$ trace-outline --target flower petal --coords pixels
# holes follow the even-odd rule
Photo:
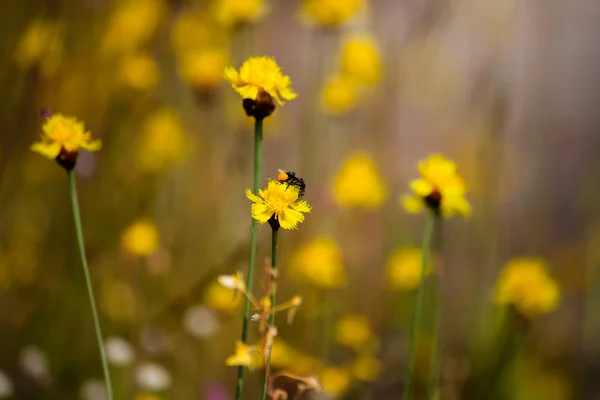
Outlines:
[[[423,199],[419,197],[410,195],[407,195],[402,198],[402,202],[405,210],[409,213],[413,214],[417,214],[423,211],[424,207],[425,207]]]
[[[418,196],[425,197],[432,193],[434,189],[433,185],[432,185],[428,182],[422,179],[417,179],[410,182],[410,186],[414,193],[418,195]]]
[[[262,224],[266,223],[272,216],[275,212],[272,208],[265,204],[256,203],[251,206],[251,216]]]
[[[297,229],[298,224],[304,221],[304,215],[300,212],[293,209],[288,209],[278,214],[279,222],[281,227],[285,229]]]
[[[61,145],[56,142],[50,143],[38,142],[31,145],[31,150],[40,154],[50,159],[55,159],[60,153],[61,149]]]

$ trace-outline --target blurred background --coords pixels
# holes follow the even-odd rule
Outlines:
[[[596,294],[600,233],[597,183],[600,178],[599,49],[600,2],[593,0],[469,0],[400,2],[395,0],[260,1],[256,0],[25,0],[0,3],[0,91],[4,99],[0,108],[0,399],[103,399],[102,374],[77,248],[64,170],[28,149],[39,137],[45,108],[81,119],[104,146],[100,153],[81,152],[76,170],[85,239],[118,399],[233,399],[236,369],[224,363],[241,331],[242,302],[216,283],[216,276],[247,269],[250,228],[250,204],[243,192],[252,185],[253,121],[245,116],[240,98],[223,79],[223,69],[257,55],[274,56],[298,94],[265,121],[263,185],[282,168],[304,178],[313,211],[297,231],[280,232],[280,300],[299,294],[305,301],[290,327],[281,316],[273,357],[275,368],[319,376],[329,398],[399,399],[407,360],[407,344],[424,217],[405,214],[399,200],[417,174],[416,162],[438,151],[455,161],[469,188],[473,217],[446,220],[436,240],[435,263],[441,292],[443,353],[441,399],[455,399],[473,367],[473,359],[491,348],[500,313],[490,298],[499,269],[512,258],[526,256],[542,257],[562,289],[559,309],[536,320],[527,343],[511,365],[498,399],[600,399],[600,299]],[[430,323],[427,319],[418,349],[417,376],[427,381]],[[269,228],[260,227],[256,295],[262,290],[262,267],[269,252]],[[262,383],[263,371],[246,372],[246,394],[257,399]]]

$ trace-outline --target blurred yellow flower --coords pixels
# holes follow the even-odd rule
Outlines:
[[[387,199],[387,189],[382,180],[372,159],[369,155],[362,153],[356,153],[347,158],[342,165],[334,181],[333,192],[334,198],[337,204],[344,207],[355,207],[369,209],[373,209],[378,207]]]
[[[204,48],[204,49],[192,52],[182,55],[179,66],[179,73],[183,79],[195,88],[200,89],[210,89],[216,86],[221,82],[223,70],[227,64],[229,57],[228,53],[225,49],[215,48]]]
[[[326,289],[339,287],[345,283],[346,279],[346,274],[343,263],[340,249],[332,238],[323,236],[315,238],[311,241],[300,246],[294,253],[292,257],[290,266],[293,274],[300,278],[308,281],[318,287]]]
[[[362,381],[371,382],[375,381],[379,378],[382,368],[381,362],[377,358],[370,356],[360,356],[351,364],[350,369],[353,375],[358,379]]]
[[[296,359],[297,353],[293,348],[278,337],[276,337],[273,343],[271,350],[270,362],[272,367],[279,368],[288,368],[294,364]]]
[[[543,260],[534,258],[518,258],[512,260],[507,263],[501,272],[496,284],[494,298],[495,302],[500,305],[513,305],[517,311],[525,317],[532,318],[538,315],[548,313],[556,309],[560,301],[560,290],[556,282],[548,273],[546,264]]]
[[[162,0],[125,0],[119,2],[117,7],[113,12],[107,24],[107,30],[102,40],[102,49],[106,54],[125,53],[135,50],[149,39],[150,39],[155,32],[162,16],[164,15],[165,5]]]
[[[237,310],[242,303],[243,296],[236,296],[235,291],[222,286],[219,282],[215,280],[206,289],[203,297],[204,303],[206,306],[215,310],[228,313]]]
[[[404,195],[403,200],[404,208],[410,213],[420,213],[427,207],[436,213],[446,218],[453,216],[456,213],[466,216],[470,215],[471,211],[471,207],[465,196],[467,190],[464,181],[458,174],[456,164],[439,154],[433,154],[428,159],[419,162],[418,167],[422,178],[411,181],[410,186],[414,194],[412,195]]]
[[[291,79],[287,76],[282,74],[280,68],[273,57],[251,57],[244,62],[239,73],[232,67],[225,68],[225,77],[235,90],[245,99],[257,100],[260,92],[265,92],[275,99],[280,106],[284,104],[280,97],[286,100],[291,100],[297,97],[296,93],[291,89]]]
[[[331,396],[336,397],[341,397],[346,393],[350,385],[351,378],[349,370],[347,368],[330,366],[323,368],[319,375],[319,379],[325,392]]]
[[[321,94],[325,110],[331,114],[338,114],[346,112],[355,107],[358,100],[358,92],[359,88],[355,80],[351,79],[348,75],[333,75],[328,81]]]
[[[61,114],[52,114],[46,121],[42,127],[42,141],[35,143],[31,146],[31,150],[40,154],[50,159],[55,159],[63,152],[69,154],[77,154],[80,148],[90,151],[98,151],[101,147],[101,140],[92,140],[90,132],[85,131],[84,124],[73,117],[67,117]]]
[[[335,337],[337,342],[342,345],[358,351],[371,343],[374,338],[369,322],[364,316],[358,315],[347,315],[338,320],[335,327]]]
[[[305,375],[314,374],[321,366],[320,360],[314,357],[301,353],[297,353],[293,362],[289,367],[289,369],[296,373]]]
[[[363,0],[304,0],[302,6],[302,11],[303,17],[318,24],[336,26],[344,23],[351,19],[358,11],[363,4]]]
[[[262,224],[266,223],[273,217],[276,222],[284,229],[297,229],[297,225],[305,220],[303,213],[310,213],[311,207],[306,201],[298,199],[299,195],[299,189],[278,181],[270,180],[266,190],[259,190],[259,196],[254,195],[248,188],[246,191],[246,197],[255,203],[251,207],[251,216]]]
[[[262,357],[260,357],[260,351],[257,346],[250,346],[238,340],[235,345],[235,351],[233,355],[229,356],[226,360],[226,365],[231,366],[244,366],[253,369],[262,364]]]
[[[419,284],[422,265],[422,257],[420,248],[410,247],[401,247],[392,254],[387,265],[387,274],[388,282],[393,289],[409,291],[416,288]],[[431,274],[432,269],[430,264],[425,273],[427,275]]]
[[[381,64],[381,58],[377,43],[373,37],[365,34],[354,35],[347,39],[342,50],[341,61],[341,65],[342,73],[347,75],[353,79],[365,85],[372,85],[376,83],[380,80],[382,67]]]
[[[265,13],[265,7],[264,0],[217,0],[216,5],[216,17],[218,21],[227,26],[232,26],[255,21]]]
[[[179,55],[195,52],[208,46],[224,45],[225,39],[224,30],[219,30],[210,17],[204,10],[195,10],[191,11],[184,11],[178,16],[173,25],[171,32],[171,43],[174,51]]]
[[[156,172],[161,171],[170,166],[181,162],[186,159],[188,152],[188,144],[183,126],[177,114],[174,110],[165,107],[156,111],[147,117],[143,124],[142,132],[136,155],[136,165],[142,170],[148,172]]]
[[[130,285],[125,282],[116,280],[109,280],[102,283],[100,293],[100,305],[104,313],[116,321],[131,321],[136,311],[136,297]]]
[[[136,393],[134,400],[161,400],[161,397],[156,394],[148,393],[138,393],[137,395]]]
[[[159,244],[159,235],[157,227],[149,220],[144,219],[135,222],[126,229],[123,233],[121,240],[123,247],[129,252],[138,256],[147,256],[155,252]]]
[[[54,21],[37,19],[30,23],[19,40],[14,53],[15,60],[18,66],[23,69],[28,69],[35,65],[39,65],[43,74],[47,76],[51,75],[58,70],[63,54],[63,30],[61,24]]]
[[[150,56],[146,54],[142,54],[138,53],[129,55],[124,58],[121,65],[120,75],[121,81],[124,85],[140,91],[145,91],[153,89],[157,85],[159,78],[159,69],[154,59]]]

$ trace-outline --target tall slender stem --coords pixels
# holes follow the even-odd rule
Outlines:
[[[262,171],[262,149],[263,119],[255,119],[254,152],[254,170],[253,193],[257,194],[259,190]],[[249,293],[252,294],[255,268],[258,221],[252,217],[252,221],[249,262],[246,285]],[[242,342],[246,343],[247,337],[251,304],[247,297],[246,301],[243,322],[241,337]],[[238,366],[238,373],[235,399],[238,400],[242,399],[243,385],[244,366]]]
[[[272,232],[271,259],[271,267],[275,272],[277,268],[277,257],[278,235],[278,231],[273,229]],[[268,382],[270,371],[270,356],[271,350],[269,347],[268,352],[268,356],[266,360],[265,370],[265,374],[262,397],[261,396],[262,400],[265,400],[268,390]],[[276,283],[272,285],[271,296],[271,308],[274,309],[276,300]],[[275,313],[271,311],[269,322],[269,326],[274,326],[275,322]],[[276,274],[274,279],[277,279]]]
[[[89,270],[84,244],[83,234],[76,187],[75,177],[72,169],[68,174],[70,195],[74,219],[76,235],[88,294],[92,312],[93,321],[100,354],[107,392],[109,400],[113,400],[113,394],[109,368],[106,357],[100,323],[94,296],[92,283]]]
[[[432,352],[433,356],[432,367],[430,371],[430,376],[428,390],[428,398],[432,400],[436,399],[438,394],[441,369],[441,354],[440,335],[441,317],[440,294],[439,286],[440,282],[439,278],[435,275],[433,289],[434,293],[433,300],[434,315],[433,328],[433,350]]]
[[[436,217],[434,213],[429,211],[427,216],[425,228],[423,236],[421,257],[422,259],[419,285],[417,290],[416,299],[414,307],[412,327],[411,332],[409,346],[409,361],[404,390],[404,400],[410,400],[412,393],[412,389],[414,377],[414,372],[416,349],[416,343],[418,339],[421,326],[421,315],[423,306],[426,268],[427,268],[430,250]]]

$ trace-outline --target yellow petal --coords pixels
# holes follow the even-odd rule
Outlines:
[[[80,146],[82,148],[89,151],[97,151],[101,149],[102,147],[102,143],[100,139],[93,140],[89,139],[82,141],[82,142]]]
[[[417,214],[423,211],[424,207],[424,203],[422,198],[416,196],[408,195],[403,197],[402,201],[404,208],[408,213]]]
[[[237,86],[239,83],[239,75],[235,68],[231,67],[226,67],[224,71],[224,75],[226,80],[230,82],[232,85]]]
[[[246,189],[246,197],[250,200],[257,203],[262,203],[263,201],[263,199],[262,198],[255,195],[248,189]]]
[[[31,150],[40,154],[50,159],[54,159],[60,154],[61,146],[59,143],[49,143],[49,144],[41,142],[37,142],[31,146]]]
[[[430,183],[422,179],[417,179],[410,182],[410,186],[414,193],[418,195],[418,196],[425,197],[429,195],[433,192],[434,188]]]
[[[280,89],[279,92],[281,96],[282,97],[287,100],[291,100],[296,98],[298,96],[297,95],[291,88],[287,87]]]
[[[274,213],[272,209],[265,204],[256,203],[251,205],[251,213],[252,217],[261,223],[265,223],[271,218]]]
[[[298,201],[291,205],[291,208],[297,211],[307,213],[311,212],[312,208],[306,201]]]
[[[278,214],[279,223],[281,227],[285,229],[297,229],[297,224],[303,222],[305,216],[300,212],[292,209],[288,209]]]

